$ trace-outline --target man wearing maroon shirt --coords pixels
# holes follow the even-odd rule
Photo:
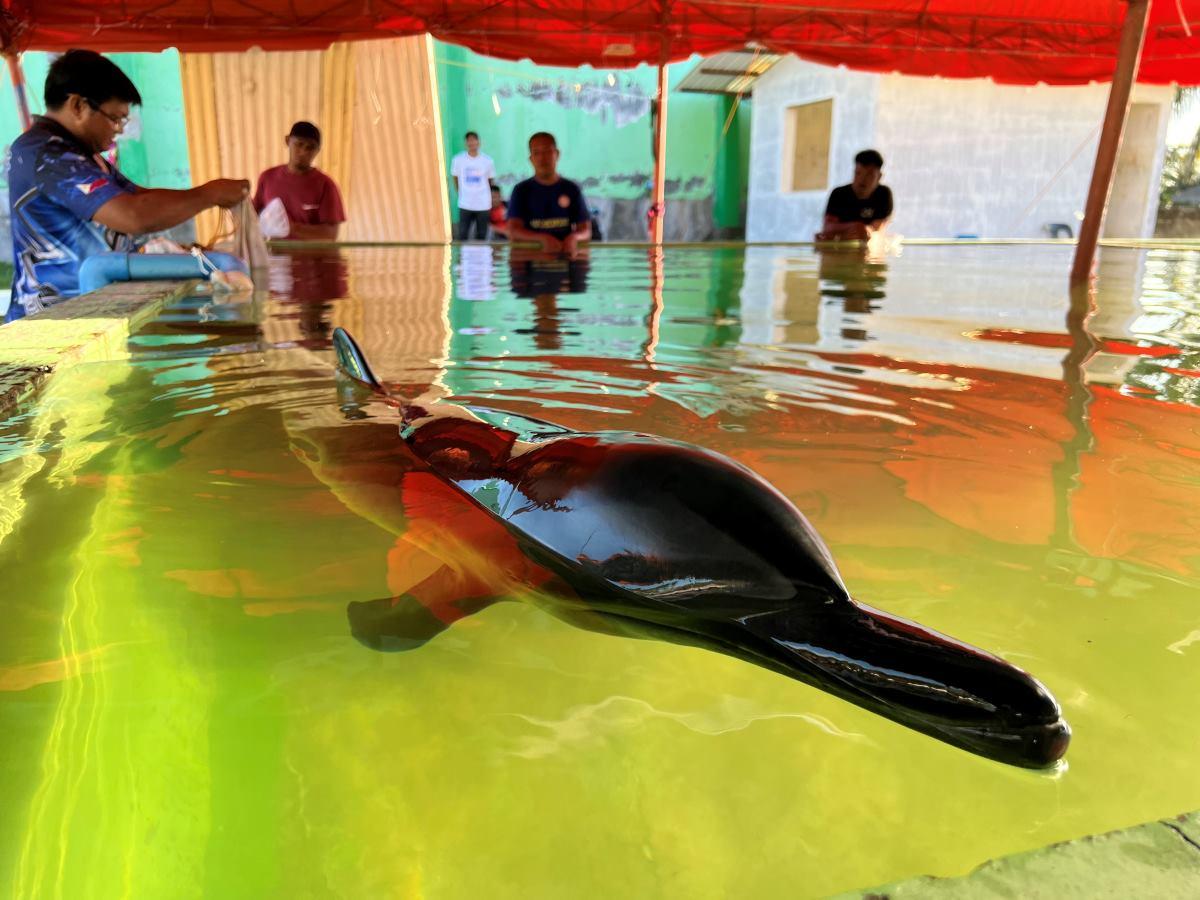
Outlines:
[[[309,121],[299,121],[294,124],[285,140],[289,155],[288,163],[268,169],[260,175],[253,201],[256,211],[260,212],[276,198],[282,202],[290,224],[288,240],[336,240],[339,225],[346,220],[340,191],[333,179],[313,166],[313,162],[319,151],[321,139],[319,129]]]

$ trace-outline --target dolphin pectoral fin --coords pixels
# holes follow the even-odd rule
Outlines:
[[[352,634],[359,642],[372,649],[382,651],[400,651],[414,649],[424,644],[448,627],[452,622],[441,620],[427,607],[411,596],[405,595],[395,598],[386,598],[370,601],[351,601],[346,608]]]
[[[948,743],[1006,763],[1033,768],[1049,767],[1065,754],[1071,733],[1053,696],[1030,674],[988,653],[908,621],[847,600],[819,610],[783,610],[748,618],[740,622],[754,639],[737,643],[759,657],[759,663],[836,695]]]
[[[352,635],[360,642],[371,649],[382,651],[402,651],[416,649],[435,637],[459,619],[475,614],[497,602],[499,598],[489,597],[460,598],[450,602],[435,604],[424,602],[411,595],[406,594],[397,597],[366,601],[351,601],[346,609]]]

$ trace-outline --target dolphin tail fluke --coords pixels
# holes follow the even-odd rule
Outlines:
[[[334,330],[332,340],[336,355],[338,370],[356,382],[381,394],[386,393],[385,389],[372,372],[360,347],[345,329],[339,327]]]

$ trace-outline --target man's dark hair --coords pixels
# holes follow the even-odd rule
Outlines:
[[[529,146],[531,147],[533,142],[538,139],[548,139],[556,150],[557,148],[557,143],[555,137],[549,132],[542,131],[533,134],[529,139]]]
[[[464,136],[464,140],[472,138],[479,140],[479,137],[477,133],[473,131],[468,131]]]
[[[287,137],[296,137],[313,141],[320,146],[321,143],[321,134],[319,128],[312,123],[307,121],[297,121],[292,126]]]
[[[867,149],[858,153],[855,158],[855,163],[861,165],[882,169],[883,165],[883,158],[878,151],[871,149]]]
[[[114,62],[93,51],[80,49],[71,49],[54,60],[49,69],[44,87],[44,99],[46,110],[58,110],[65,104],[69,95],[74,94],[82,97],[95,107],[114,99],[131,104],[141,104],[142,98],[132,82]]]

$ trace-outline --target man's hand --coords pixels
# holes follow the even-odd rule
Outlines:
[[[527,227],[524,221],[516,216],[507,220],[508,234],[511,241],[515,243],[532,243],[540,246],[544,253],[555,254],[562,252],[564,246],[562,241],[550,234],[533,230]]]
[[[105,227],[124,234],[137,235],[165,230],[173,227],[214,206],[231,207],[245,199],[249,193],[249,182],[245,180],[218,179],[194,188],[184,190],[162,189],[146,189],[115,197],[105,203],[93,214],[92,219]]]
[[[203,184],[202,189],[211,205],[227,208],[234,206],[245,199],[250,193],[250,182],[245,179],[216,179]]]
[[[573,232],[566,236],[561,243],[562,252],[570,259],[576,259],[579,252],[579,235]]]
[[[870,225],[860,222],[841,223],[827,218],[825,230],[814,235],[814,241],[819,242],[850,240],[848,241],[869,240],[874,230]]]

